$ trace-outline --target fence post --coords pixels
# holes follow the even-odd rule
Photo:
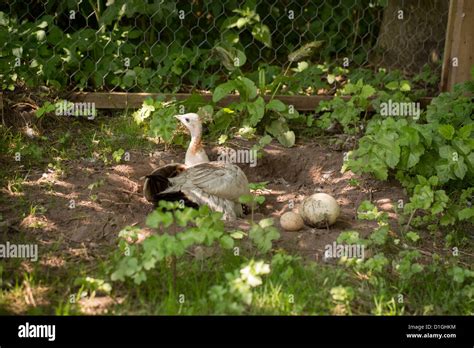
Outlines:
[[[450,3],[445,45],[441,82],[441,91],[452,91],[454,84],[470,80],[471,76],[470,74],[471,68],[474,64],[474,1],[470,0],[451,0]]]

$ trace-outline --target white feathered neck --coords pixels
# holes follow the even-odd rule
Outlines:
[[[190,132],[191,137],[191,141],[188,147],[185,157],[185,165],[188,167],[194,166],[201,163],[206,163],[210,161],[203,147],[202,142],[202,124],[200,119],[198,115],[194,113],[187,113],[189,114],[178,115],[176,116],[186,127]]]

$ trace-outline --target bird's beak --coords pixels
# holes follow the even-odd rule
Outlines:
[[[183,123],[181,117],[181,115],[174,115],[175,118],[181,123]]]

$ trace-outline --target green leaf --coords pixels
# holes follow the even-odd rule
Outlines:
[[[239,90],[243,93],[244,91],[248,98],[248,100],[250,100],[254,99],[257,95],[257,88],[254,82],[251,80],[245,77],[240,76],[238,79],[243,87],[243,90]]]
[[[234,245],[234,241],[232,237],[228,235],[224,235],[219,239],[221,246],[225,249],[232,249]]]
[[[474,208],[465,208],[458,212],[458,216],[459,220],[467,220],[472,218],[473,216],[474,218]]]
[[[467,167],[465,163],[464,164],[464,160],[461,156],[453,165],[454,173],[459,179],[463,179],[467,171]]]
[[[255,39],[263,43],[266,47],[272,47],[271,38],[269,27],[263,24],[257,24],[253,26],[252,30],[252,34]]]
[[[288,147],[292,147],[295,143],[295,133],[292,131],[287,131],[282,133],[281,133],[276,136],[277,140],[284,146],[290,148]]]
[[[368,85],[364,85],[361,90],[360,95],[361,98],[366,99],[374,95],[376,91],[372,86]]]
[[[455,131],[453,126],[449,124],[445,125],[440,125],[438,128],[439,133],[445,138],[445,139],[450,140],[452,139]]]
[[[260,147],[261,145],[262,147],[267,145],[271,143],[272,139],[272,138],[270,135],[266,135],[261,138],[260,137],[259,143]]]
[[[382,245],[386,242],[389,230],[389,226],[387,225],[383,225],[376,229],[375,229],[369,237],[374,243],[378,245]]]
[[[399,86],[398,82],[396,81],[392,81],[388,83],[385,85],[385,89],[386,88],[390,90],[397,90]]]
[[[407,238],[413,242],[417,243],[416,242],[420,239],[420,237],[417,233],[413,232],[408,232],[406,235]]]
[[[474,123],[470,123],[472,124],[466,125],[464,126],[459,129],[458,132],[459,137],[463,139],[469,139],[469,138],[471,135],[474,125]]]
[[[279,101],[281,100],[273,99],[266,105],[266,109],[269,110],[277,111],[278,112],[282,112],[286,110],[286,106],[283,102]]]
[[[333,74],[327,74],[327,81],[329,84],[333,84],[335,81],[336,76]]]
[[[438,151],[441,158],[447,159],[450,161],[452,160],[454,151],[452,147],[448,145],[443,145],[445,146],[441,146]]]
[[[265,201],[265,197],[263,196],[255,196],[255,202],[260,205],[264,203]]]
[[[411,89],[411,87],[409,81],[405,80],[402,80],[400,83],[400,91],[404,92],[406,91],[410,91]]]
[[[251,194],[245,194],[247,195],[243,195],[239,197],[239,202],[243,204],[248,204],[252,202],[253,202],[253,195]]]
[[[219,101],[225,97],[231,92],[237,89],[238,89],[238,84],[236,81],[230,80],[216,87],[214,91],[212,100],[215,103]]]
[[[217,46],[213,48],[213,52],[216,52],[220,57],[222,63],[227,70],[232,71],[242,66],[246,63],[246,57],[245,53],[239,50],[234,47],[230,46],[226,47]]]
[[[254,127],[260,122],[264,115],[265,109],[265,103],[263,98],[262,97],[258,97],[254,102],[250,102],[246,104],[248,112],[249,112],[249,126]]]
[[[273,222],[273,218],[267,218],[259,221],[259,223],[260,227],[264,229],[268,227],[273,226],[274,220]]]
[[[182,210],[176,210],[174,211],[174,215],[176,219],[177,224],[182,227],[184,227],[197,216],[197,211],[193,209],[189,208],[186,208]]]
[[[218,144],[220,145],[225,143],[228,139],[228,135],[224,134],[222,135],[220,135],[218,139]]]
[[[214,112],[214,109],[212,105],[206,105],[198,108],[197,114],[201,117],[200,118],[203,120],[211,120]]]
[[[411,168],[416,165],[419,161],[421,156],[425,151],[425,149],[423,145],[419,144],[418,145],[414,147],[410,150],[409,151],[407,166],[407,168]]]
[[[156,210],[149,214],[146,220],[146,225],[152,228],[158,228],[161,223],[165,227],[169,227],[173,222],[173,214],[170,212],[163,212]]]
[[[241,231],[236,231],[230,234],[230,236],[234,239],[243,239],[243,238],[245,235],[245,233]]]
[[[396,144],[392,144],[392,148],[386,151],[386,158],[385,158],[387,165],[391,168],[395,168],[398,163],[400,159],[400,147]]]

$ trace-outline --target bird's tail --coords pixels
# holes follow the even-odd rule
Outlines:
[[[150,174],[145,177],[143,188],[143,193],[145,198],[150,202],[158,202],[157,198],[168,188],[172,185],[168,178],[174,177],[183,171],[186,168],[180,164],[171,164],[159,168],[154,171]],[[173,196],[168,196],[171,198]]]

